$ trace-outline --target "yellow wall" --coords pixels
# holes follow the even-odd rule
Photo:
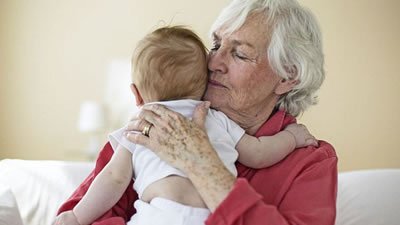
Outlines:
[[[103,101],[107,66],[112,59],[129,58],[136,42],[162,20],[188,24],[199,33],[202,38],[207,41],[207,31],[218,12],[229,0],[210,1],[159,0],[155,1],[121,0],[117,1],[79,0],[62,1],[42,0],[31,1],[15,0],[0,0],[0,158],[49,159],[74,159],[73,155],[84,149],[88,138],[76,129],[80,103],[85,100]],[[354,1],[302,0],[304,4],[314,11],[320,22],[323,31],[326,59],[327,78],[320,92],[320,104],[310,109],[300,120],[306,124],[315,135],[332,143],[338,152],[341,170],[384,167],[400,167],[400,150],[397,144],[400,110],[399,91],[400,76],[396,76],[400,47],[397,42],[400,38],[399,14],[400,2],[396,0],[358,0]]]
[[[319,19],[323,31],[326,60],[327,77],[320,93],[320,104],[306,112],[301,120],[308,125],[313,132],[323,139],[329,140],[335,147],[339,156],[341,170],[387,167],[400,167],[399,129],[400,123],[400,79],[398,67],[400,63],[400,21],[400,0],[385,0],[381,1],[369,0],[357,0],[353,1],[339,0],[332,1],[326,0],[303,0],[304,4],[314,11]]]

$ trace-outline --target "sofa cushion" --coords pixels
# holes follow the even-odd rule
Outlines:
[[[10,188],[6,186],[0,186],[0,225],[23,225],[21,217],[18,208],[15,198]]]
[[[336,225],[364,225],[368,224],[379,225],[396,225],[400,224],[400,169],[380,169],[378,170],[364,170],[340,173],[339,176],[338,188],[337,213]]]
[[[93,164],[85,162],[52,161],[40,160],[14,160],[6,159],[0,161],[0,186],[6,185],[9,186],[13,194],[18,205],[20,214],[24,225],[40,225],[51,224],[55,217],[57,211],[61,204],[67,199],[93,168]]]

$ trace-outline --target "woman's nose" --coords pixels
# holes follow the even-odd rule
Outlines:
[[[227,56],[225,52],[220,49],[210,52],[208,64],[208,68],[211,72],[222,73],[226,73],[228,69],[227,64]]]

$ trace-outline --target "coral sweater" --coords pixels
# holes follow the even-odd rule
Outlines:
[[[295,150],[282,161],[268,168],[258,169],[249,168],[239,163],[236,164],[238,171],[238,178],[231,192],[209,217],[206,221],[206,225],[284,225],[288,224],[305,225],[333,225],[335,220],[336,212],[337,172],[337,156],[332,146],[324,141],[319,141],[319,147],[308,147]],[[137,198],[137,194],[133,189],[131,183],[117,204],[96,221],[93,225],[124,225],[135,212],[132,204]],[[98,156],[95,168],[91,173],[66,202],[61,206],[58,213],[72,209],[87,191],[91,183],[95,177],[109,161],[114,152],[108,142]],[[295,123],[295,118],[282,111],[278,111],[259,129],[255,136],[269,136],[277,133],[291,123]]]

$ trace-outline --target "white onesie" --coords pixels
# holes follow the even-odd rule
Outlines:
[[[178,175],[183,177],[187,177],[182,172],[163,161],[154,153],[150,150],[140,145],[137,145],[127,140],[123,134],[125,127],[111,133],[109,136],[110,142],[114,151],[117,147],[120,144],[130,151],[132,155],[134,174],[134,188],[138,194],[140,199],[144,191],[151,183],[171,175]],[[205,125],[209,139],[214,148],[226,167],[233,175],[237,176],[235,162],[238,158],[238,154],[235,147],[238,142],[244,134],[244,130],[221,112],[211,109],[210,108],[207,115]],[[152,103],[147,104],[162,104],[172,110],[180,113],[187,118],[192,118],[192,115],[195,108],[202,101],[190,100],[178,100],[174,101],[168,101]]]

